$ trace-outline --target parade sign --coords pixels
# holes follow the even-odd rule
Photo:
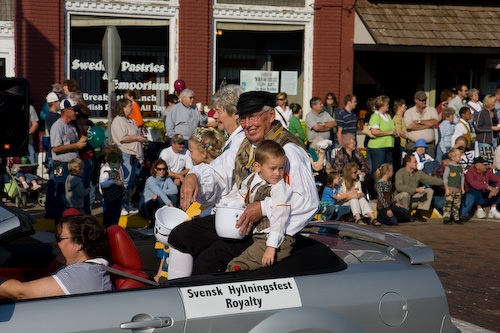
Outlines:
[[[293,278],[277,279],[222,284],[210,285],[195,287],[180,288],[181,296],[183,300],[187,319],[233,314],[298,307],[302,305],[298,288]]]

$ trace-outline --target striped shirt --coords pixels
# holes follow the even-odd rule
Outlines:
[[[339,116],[337,120],[336,118],[338,128],[342,128],[342,134],[350,133],[356,136],[357,132],[357,124],[358,120],[357,116],[353,111],[349,112],[345,109],[342,109],[339,114]]]

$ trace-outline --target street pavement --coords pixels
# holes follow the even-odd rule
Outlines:
[[[462,332],[497,332],[500,328],[500,267],[498,263],[500,256],[499,244],[500,228],[500,220],[482,219],[472,219],[463,225],[444,225],[441,218],[432,217],[425,222],[416,222],[404,223],[397,226],[382,226],[382,228],[407,235],[420,241],[433,249],[436,260],[431,264],[440,278],[447,295],[451,315],[456,326],[460,328]],[[143,256],[145,267],[150,274],[154,274],[158,261],[153,250],[154,238],[151,230],[136,228],[127,228]],[[45,221],[43,208],[36,204],[30,203],[26,209],[42,226]],[[98,216],[102,214],[102,208],[93,209],[93,215]]]

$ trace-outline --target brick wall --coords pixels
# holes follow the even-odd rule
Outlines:
[[[212,29],[212,0],[180,0],[179,23],[179,59],[178,78],[182,79],[186,82],[186,86],[195,92],[195,102],[202,102],[205,104],[210,104],[211,88],[211,59],[212,49],[211,45]]]
[[[313,74],[313,96],[318,96],[323,98],[327,92],[334,92],[337,96],[339,102],[342,106],[344,94],[352,93],[353,81],[353,70],[354,54],[353,50],[354,26],[354,20],[355,14],[354,10],[355,0],[315,0],[315,6],[314,29]]]
[[[16,76],[28,79],[30,83],[31,94],[35,108],[39,111],[45,100],[46,95],[50,92],[52,83],[63,81],[64,62],[63,58],[64,52],[64,25],[63,0],[44,0],[43,4],[38,0],[15,0],[15,39],[16,55],[15,68]]]

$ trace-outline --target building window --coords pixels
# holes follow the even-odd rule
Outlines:
[[[168,20],[159,20],[123,19],[96,17],[72,16],[70,56],[69,63],[71,78],[77,80],[80,85],[84,99],[88,105],[93,117],[107,117],[107,80],[102,62],[102,41],[107,25],[116,25],[121,41],[121,65],[115,83],[117,99],[122,97],[124,92],[128,90],[134,90],[139,94],[138,103],[140,104],[143,117],[160,117],[162,111],[165,107],[165,101],[169,91],[168,74],[168,40],[169,31]]]

